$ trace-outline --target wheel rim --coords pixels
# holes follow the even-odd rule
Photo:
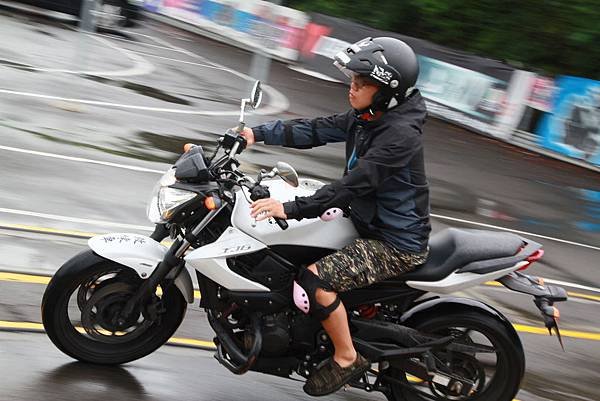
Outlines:
[[[83,282],[72,291],[68,298],[67,305],[67,318],[74,331],[80,336],[96,342],[111,344],[116,344],[130,342],[145,333],[154,323],[138,305],[126,320],[120,319],[120,312],[142,282],[135,272],[129,269],[108,269],[95,274]],[[155,294],[151,302],[160,303],[160,298]]]

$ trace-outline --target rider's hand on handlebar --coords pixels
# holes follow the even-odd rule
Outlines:
[[[249,147],[256,143],[253,131],[251,128],[245,127],[240,134],[242,136],[246,139],[247,143],[247,147]]]
[[[265,199],[260,199],[256,201],[251,204],[251,216],[258,221],[260,221],[270,217],[283,219],[287,219],[287,215],[285,214],[283,204],[277,200],[272,198],[267,198]]]

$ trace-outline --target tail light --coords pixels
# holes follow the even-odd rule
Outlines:
[[[520,271],[524,270],[531,266],[531,264],[532,264],[542,258],[544,254],[544,250],[540,249],[539,249],[531,255],[530,256],[526,258],[527,264],[518,269]]]

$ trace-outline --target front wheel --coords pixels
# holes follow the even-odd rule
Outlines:
[[[434,357],[437,366],[443,366],[446,379],[428,382],[424,382],[405,373],[398,369],[390,368],[388,374],[391,390],[390,401],[423,401],[438,400],[467,401],[511,401],[518,391],[524,372],[524,356],[520,341],[509,333],[506,326],[489,315],[475,311],[452,313],[441,316],[436,316],[416,323],[413,327],[422,332],[445,336],[454,334],[460,338],[459,342],[468,345],[477,346],[488,351],[477,353],[473,352],[465,353],[445,350],[434,352]],[[452,379],[452,376],[468,380],[473,385],[466,395],[462,384]]]
[[[122,364],[148,355],[167,341],[173,334],[183,320],[187,305],[182,295],[174,285],[169,286],[163,291],[158,291],[142,305],[137,306],[133,313],[126,319],[120,318],[120,312],[129,298],[141,284],[142,280],[135,271],[127,267],[101,257],[89,250],[81,253],[60,268],[50,282],[44,294],[42,305],[42,321],[48,336],[57,347],[66,354],[81,361],[102,364]]]

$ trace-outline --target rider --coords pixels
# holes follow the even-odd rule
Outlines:
[[[334,356],[308,378],[303,390],[311,395],[325,395],[336,391],[349,381],[359,377],[370,367],[370,363],[355,350],[350,334],[346,311],[337,294],[400,275],[424,263],[427,257],[430,228],[428,183],[425,176],[422,131],[426,116],[425,104],[415,85],[419,70],[416,56],[411,48],[400,40],[388,37],[362,39],[336,55],[334,64],[351,78],[349,101],[352,109],[344,113],[312,119],[279,120],[242,130],[249,146],[260,140],[266,144],[308,149],[331,142],[346,142],[346,166],[343,178],[323,187],[308,197],[298,197],[293,201],[282,203],[272,198],[259,200],[251,204],[251,214],[258,220],[273,217],[289,219],[316,218],[332,207],[350,208],[350,216],[361,237],[342,249],[310,265],[299,274],[298,281],[309,297],[312,314],[321,321],[335,348]]]

